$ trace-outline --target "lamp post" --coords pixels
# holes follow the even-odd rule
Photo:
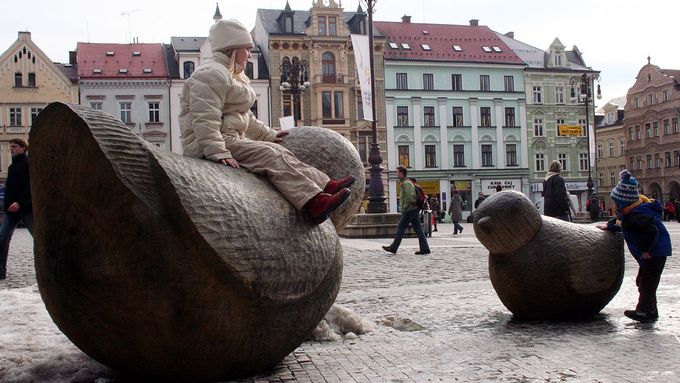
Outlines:
[[[593,82],[600,78],[598,73],[588,73],[584,72],[581,76],[572,77],[569,81],[571,88],[571,101],[577,101],[585,106],[586,124],[586,135],[588,143],[587,153],[588,169],[588,178],[587,182],[588,194],[588,199],[592,195],[594,187],[594,183],[592,178],[590,152],[591,150],[590,146],[589,111],[589,105],[593,102],[592,93]],[[597,98],[601,100],[601,92],[599,82],[597,88]],[[576,94],[577,90],[578,88],[578,100]]]
[[[372,140],[370,148],[368,161],[370,165],[369,170],[370,175],[368,204],[366,213],[387,213],[387,208],[386,199],[384,193],[384,187],[381,174],[383,170],[381,164],[383,160],[380,154],[380,148],[377,138],[377,122],[375,90],[374,65],[374,49],[373,26],[373,8],[377,0],[364,0],[367,6],[368,22],[369,57],[371,85],[371,94],[373,118],[372,125]]]
[[[309,77],[308,62],[295,56],[291,60],[288,56],[284,56],[281,64],[279,68],[281,73],[281,77],[279,89],[282,93],[289,91],[293,98],[293,102],[292,113],[296,121],[301,119],[301,111],[299,108],[299,98],[306,88],[310,86]]]

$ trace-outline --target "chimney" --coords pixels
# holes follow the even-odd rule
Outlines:
[[[74,65],[78,64],[77,63],[77,52],[75,51],[69,51],[69,64]]]
[[[472,26],[478,26],[479,24],[479,20],[477,19],[472,19],[469,21],[469,25]]]
[[[512,31],[510,31],[504,34],[504,35],[512,39],[514,39],[514,32]]]
[[[411,16],[405,15],[403,16],[402,17],[402,22],[405,23],[411,23]]]

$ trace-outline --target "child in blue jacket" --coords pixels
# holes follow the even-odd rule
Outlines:
[[[639,269],[636,281],[639,293],[639,298],[636,310],[624,310],[624,315],[631,319],[642,322],[650,322],[658,319],[656,292],[667,257],[671,255],[671,242],[669,234],[661,220],[663,209],[659,201],[650,201],[639,195],[637,181],[628,170],[623,169],[620,174],[621,180],[611,192],[610,196],[617,206],[617,217],[620,221],[620,226],[616,225],[616,218],[611,220],[606,225],[597,225],[599,229],[621,231],[629,250],[639,264]]]

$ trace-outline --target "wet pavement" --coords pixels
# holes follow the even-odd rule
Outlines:
[[[396,255],[387,254],[379,246],[390,243],[391,239],[341,239],[345,251],[343,283],[336,302],[351,309],[374,324],[373,331],[350,340],[331,342],[305,342],[286,358],[270,373],[247,379],[242,382],[426,382],[430,381],[495,382],[680,382],[680,267],[680,224],[671,221],[667,225],[673,239],[674,256],[667,262],[658,293],[660,320],[652,324],[639,324],[623,316],[623,310],[633,308],[638,298],[634,282],[638,266],[626,250],[626,272],[621,290],[599,316],[591,320],[578,322],[522,322],[514,320],[497,297],[488,277],[487,251],[475,238],[471,224],[464,224],[464,233],[453,237],[451,224],[442,224],[429,241],[433,254],[417,257],[417,239],[405,239]],[[19,229],[12,244],[7,281],[0,281],[0,289],[14,289],[35,284],[30,237],[24,229]]]

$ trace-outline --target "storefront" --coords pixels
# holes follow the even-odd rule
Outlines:
[[[578,182],[566,181],[565,186],[572,198],[572,204],[576,208],[577,212],[581,212],[585,211],[585,203],[589,197],[588,194],[587,182]],[[543,215],[543,198],[542,194],[543,190],[543,184],[542,183],[532,183],[530,189],[530,198],[535,204],[541,213]]]

